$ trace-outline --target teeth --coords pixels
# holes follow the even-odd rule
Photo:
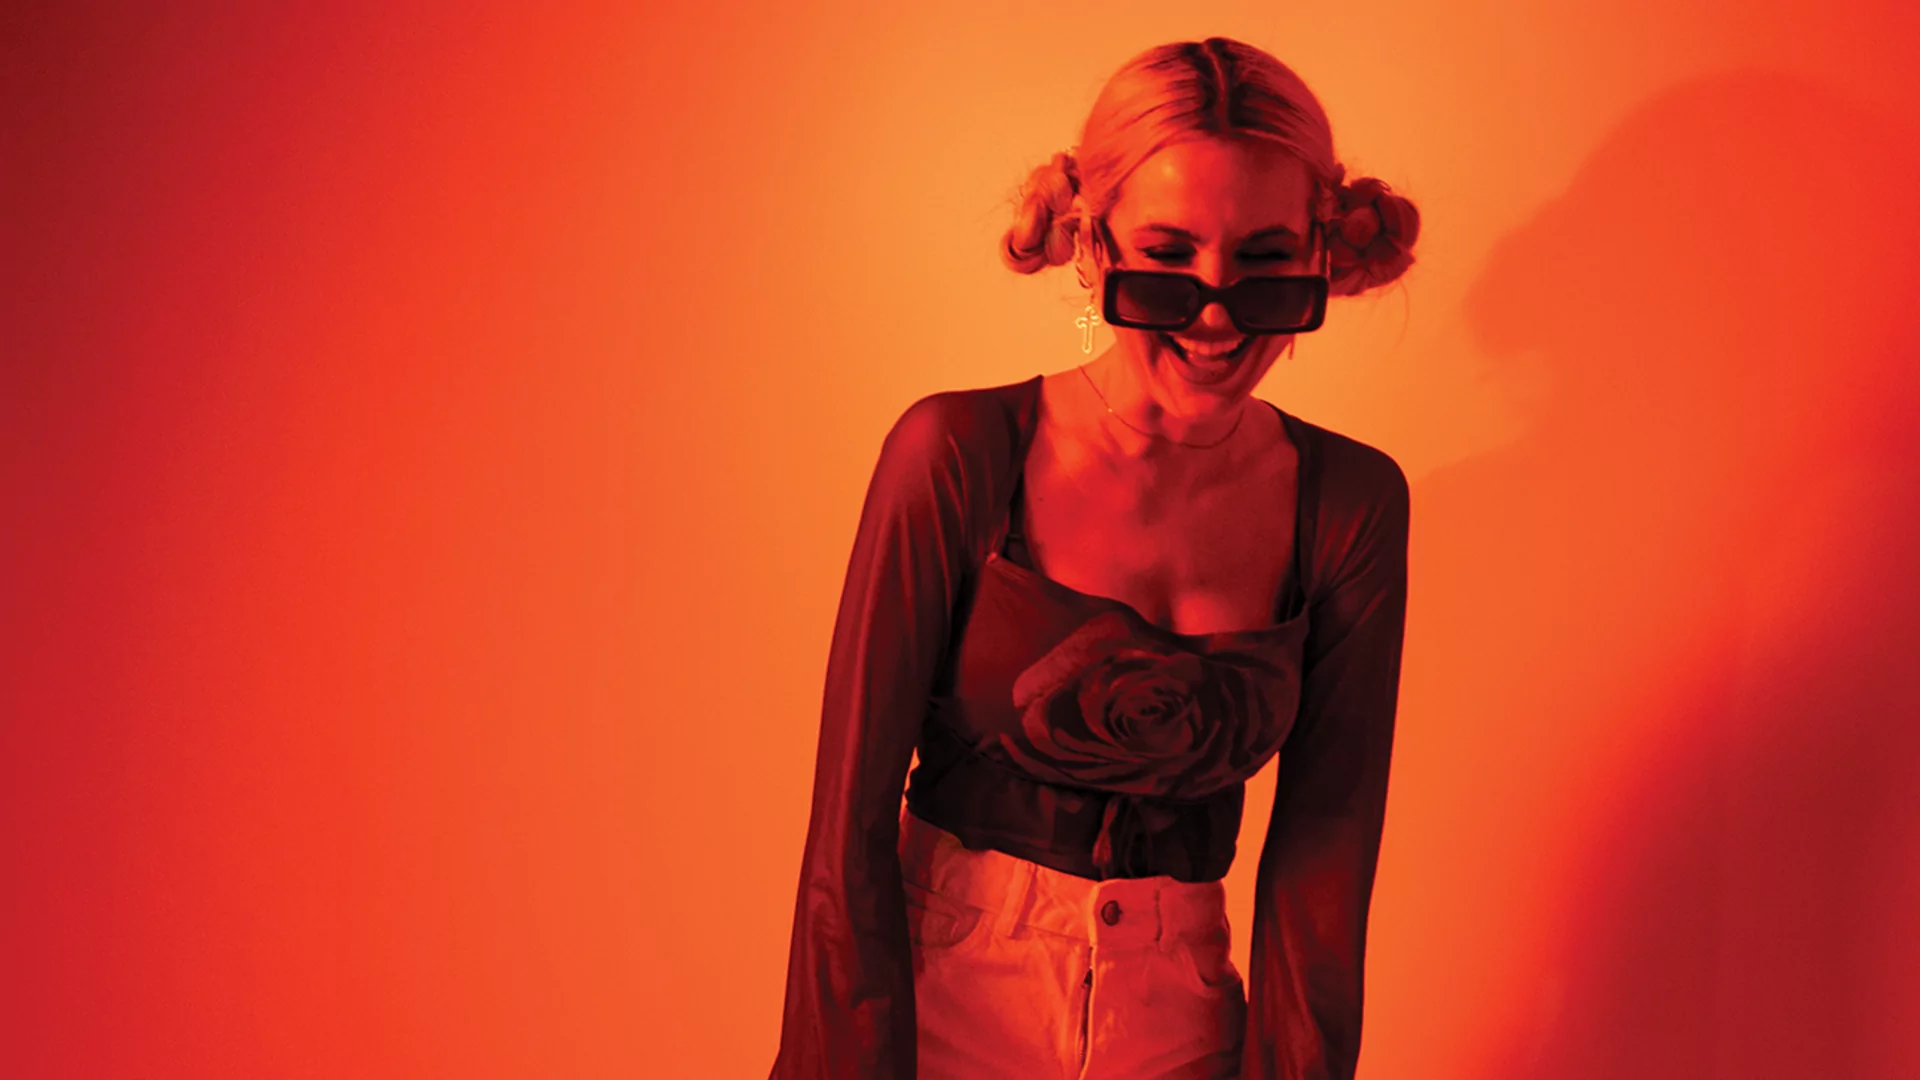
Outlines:
[[[1183,350],[1190,356],[1209,359],[1219,358],[1231,353],[1244,343],[1244,338],[1234,342],[1203,345],[1183,339],[1176,339]]]

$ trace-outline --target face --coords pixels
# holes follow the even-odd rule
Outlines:
[[[1129,176],[1107,217],[1119,267],[1192,273],[1218,288],[1248,275],[1307,274],[1319,272],[1318,250],[1310,248],[1309,209],[1312,181],[1307,165],[1285,149],[1267,140],[1202,137],[1159,149]],[[1250,394],[1294,335],[1244,335],[1233,325],[1222,303],[1209,303],[1193,324],[1177,335],[1113,326],[1116,342],[1126,359],[1138,365],[1146,383],[1163,395],[1182,398],[1201,394],[1229,398]]]

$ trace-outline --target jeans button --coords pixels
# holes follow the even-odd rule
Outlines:
[[[1121,909],[1117,901],[1109,900],[1102,908],[1100,913],[1103,921],[1110,926],[1117,924],[1121,916]]]

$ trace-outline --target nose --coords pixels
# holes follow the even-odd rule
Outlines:
[[[1223,302],[1214,299],[1203,307],[1189,331],[1197,337],[1237,337],[1239,332],[1232,322]]]
[[[1197,337],[1238,337],[1238,330],[1232,323],[1223,302],[1217,299],[1204,305],[1188,332]],[[1211,249],[1204,249],[1196,253],[1190,272],[1217,289],[1224,283],[1225,258],[1220,253]]]

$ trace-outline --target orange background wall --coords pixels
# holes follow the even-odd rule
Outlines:
[[[1384,177],[1424,209],[1421,261],[1400,288],[1344,303],[1260,391],[1292,411],[1391,451],[1414,479],[1414,579],[1393,792],[1370,949],[1367,1078],[1920,1076],[1920,703],[1915,271],[1919,16],[1889,0],[1620,0],[1108,5],[774,3],[657,6],[323,5],[299,12],[24,3],[0,15],[0,1056],[5,1077],[763,1077],[772,1058],[830,623],[866,480],[886,426],[919,395],[1060,370],[1079,361],[1071,275],[1013,276],[993,254],[1025,170],[1069,144],[1105,75],[1148,44],[1221,32],[1269,48],[1323,97],[1349,170]],[[1271,772],[1254,783],[1242,852],[1258,851]],[[1229,880],[1244,959],[1252,857]]]

